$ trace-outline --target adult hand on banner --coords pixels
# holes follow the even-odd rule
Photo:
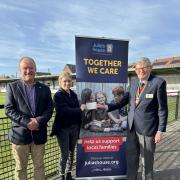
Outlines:
[[[107,105],[97,104],[96,107],[98,109],[107,109],[108,111],[108,106]]]
[[[82,112],[83,111],[86,109],[86,105],[85,104],[81,104],[80,108]]]

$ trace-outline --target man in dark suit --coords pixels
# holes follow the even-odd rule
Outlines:
[[[110,104],[108,106],[108,110],[111,111],[115,109],[120,108],[129,103],[128,122],[127,147],[127,180],[136,180],[138,171],[139,164],[139,160],[140,154],[142,161],[142,180],[153,180],[153,168],[155,147],[158,142],[162,139],[162,133],[165,132],[166,128],[168,113],[167,101],[166,84],[165,80],[161,78],[151,75],[152,66],[150,60],[147,58],[141,58],[137,63],[135,67],[135,71],[138,78],[132,82],[129,89],[125,94],[120,103],[114,104],[116,105]]]
[[[8,84],[7,88],[7,92],[5,108],[6,115],[12,120],[12,126],[9,132],[9,139],[12,144],[12,152],[16,163],[15,172],[15,180],[27,180],[27,168],[29,152],[31,155],[34,167],[34,180],[45,180],[44,166],[43,159],[45,151],[45,143],[47,140],[47,123],[51,117],[53,112],[53,101],[52,101],[50,89],[45,85],[35,81],[36,66],[35,62],[32,58],[28,57],[22,57],[19,63],[19,67],[22,79]]]

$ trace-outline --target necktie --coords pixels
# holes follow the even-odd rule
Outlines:
[[[142,92],[145,84],[142,82],[141,82],[139,86],[139,96]]]

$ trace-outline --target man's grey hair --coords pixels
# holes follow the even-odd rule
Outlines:
[[[147,66],[152,67],[152,65],[150,59],[146,57],[141,57],[136,63],[135,67],[138,65],[143,65]]]
[[[26,56],[22,57],[19,61],[19,68],[21,63],[21,62],[26,59],[26,60],[30,60],[35,66],[35,70],[36,68],[36,64],[34,59],[30,57]]]

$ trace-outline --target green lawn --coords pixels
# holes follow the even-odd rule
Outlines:
[[[5,93],[0,92],[0,105],[1,105],[5,103]]]
[[[5,102],[5,95],[7,94],[3,93],[0,93],[0,105],[3,105]],[[4,109],[0,109],[0,118],[3,117],[5,117]]]
[[[5,93],[0,92],[0,105],[4,105],[5,101]],[[4,109],[0,109],[0,117],[5,117]]]

